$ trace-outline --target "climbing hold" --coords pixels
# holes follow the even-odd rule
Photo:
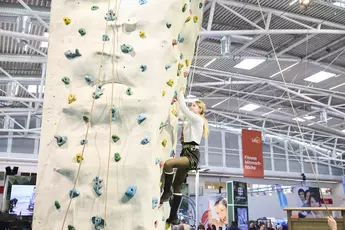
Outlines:
[[[82,139],[80,142],[81,145],[87,144],[89,142],[86,140]]]
[[[155,163],[157,165],[159,165],[160,161],[159,157],[158,159],[157,157]]]
[[[182,7],[182,12],[185,12],[187,8],[187,4],[184,4],[183,9]]]
[[[195,24],[198,20],[198,16],[194,16],[193,19],[193,20]]]
[[[64,77],[61,79],[62,81],[65,85],[69,85],[70,83],[70,79],[68,77]]]
[[[147,70],[147,66],[145,65],[141,65],[140,68],[142,72],[145,72]]]
[[[139,31],[139,35],[141,39],[142,38],[146,37],[146,35],[144,31]]]
[[[182,35],[178,34],[178,39],[177,39],[179,43],[183,43],[184,42],[184,38],[180,36]]]
[[[99,7],[97,6],[92,6],[91,9],[92,10],[94,11],[99,9]]]
[[[147,0],[139,0],[139,4],[142,5],[147,3]]]
[[[109,10],[106,14],[105,20],[110,21],[114,21],[115,19],[115,12],[114,14],[113,10]]]
[[[167,140],[165,138],[162,142],[162,144],[165,148],[167,144]]]
[[[94,226],[94,229],[97,230],[103,229],[105,225],[105,222],[103,218],[97,216],[93,216],[95,217],[92,217],[92,222]]]
[[[174,83],[174,80],[173,79],[169,79],[169,81],[167,83],[168,86],[172,87]]]
[[[160,130],[169,125],[169,122],[161,122],[160,125],[159,130],[160,128]]]
[[[184,76],[185,78],[188,77],[188,73],[189,74],[186,70],[184,73]]]
[[[144,137],[141,141],[141,144],[144,145],[148,144],[150,141],[148,137]]]
[[[188,16],[186,20],[185,19],[185,23],[187,23],[191,20],[191,16]]]
[[[112,139],[114,143],[115,143],[121,139],[117,136],[115,135],[112,135]]]
[[[173,105],[176,101],[177,103],[177,95],[175,95],[172,100],[171,105]]]
[[[192,9],[189,9],[189,12],[192,16]]]
[[[105,41],[109,41],[110,39],[108,34],[106,34],[102,36],[102,40]]]
[[[136,186],[128,186],[127,191],[126,189],[125,195],[130,198],[131,198],[135,195],[137,188]]]
[[[171,28],[172,24],[168,23],[166,23],[166,26],[168,29]]]
[[[60,147],[66,143],[67,141],[67,137],[65,136],[59,136],[57,135],[53,137],[57,140],[58,147],[59,146]]]
[[[83,120],[87,123],[88,123],[90,119],[88,119],[90,118],[84,115],[83,118]]]
[[[163,98],[166,94],[166,91],[164,89],[162,92],[162,93]]]
[[[129,53],[133,51],[133,47],[129,45],[125,44],[122,44],[120,47],[121,51],[124,53]]]
[[[82,163],[80,162],[84,160],[84,159],[81,153],[77,153],[76,155],[76,159],[77,163]]]
[[[63,20],[66,25],[69,25],[71,23],[71,19],[67,17],[63,17]]]
[[[73,227],[75,226],[69,225],[68,226],[68,230],[77,230]]]
[[[173,149],[170,154],[170,157],[175,157],[175,151]]]
[[[95,92],[94,92],[92,97],[95,99],[99,99],[103,94],[103,92],[101,88],[102,86],[100,83],[96,88]]]
[[[119,153],[115,153],[114,156],[115,161],[117,162],[121,160],[121,157]]]
[[[72,198],[78,197],[80,194],[76,189],[71,189],[69,193],[69,196]]]
[[[171,64],[167,64],[166,63],[165,68],[167,71],[170,67],[171,69]]]
[[[199,4],[199,5],[200,10],[203,6],[203,3],[201,1]]]
[[[117,111],[114,105],[113,105],[111,110],[112,114],[112,121],[116,121],[116,113]]]
[[[86,34],[86,30],[84,28],[80,28],[78,31],[81,36],[84,36]]]
[[[181,70],[184,66],[184,64],[180,63],[178,65],[178,70]]]
[[[190,63],[190,60],[188,59],[185,60],[186,67],[189,67]]]
[[[147,118],[145,114],[140,114],[137,118],[138,124],[141,124],[145,119],[146,121],[146,117]]]
[[[152,209],[156,208],[158,205],[158,199],[156,198],[152,198]]]
[[[56,209],[60,209],[61,208],[61,204],[60,206],[59,201],[55,200],[54,204],[56,208]]]
[[[76,101],[77,99],[75,94],[70,94],[68,97],[68,104],[70,104]]]
[[[104,180],[100,179],[97,175],[93,180],[94,184],[93,183],[93,188],[97,196],[101,196],[102,194],[102,190],[101,192],[102,186],[102,181]]]
[[[172,45],[175,46],[173,45],[177,45],[177,40],[175,39],[172,40]]]
[[[94,84],[93,83],[93,77],[89,75],[86,75],[85,78],[86,82],[90,85]]]
[[[82,56],[77,48],[73,54],[73,52],[69,50],[64,53],[65,57],[70,60],[75,58],[78,57]]]
[[[157,219],[154,223],[155,228],[159,227],[158,226],[158,222]]]
[[[182,53],[180,53],[180,59],[181,61],[184,57]]]
[[[160,168],[162,168],[164,165],[164,163],[161,159],[159,166],[160,164]]]
[[[177,112],[174,108],[172,111],[172,114],[175,116],[177,116]]]
[[[131,96],[133,93],[131,88],[127,88],[126,93],[128,96]]]

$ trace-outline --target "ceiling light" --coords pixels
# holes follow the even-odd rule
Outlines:
[[[345,1],[344,3],[338,2],[333,2],[333,6],[334,5],[345,8]]]
[[[213,59],[204,65],[204,68],[208,67],[210,65],[218,59],[215,58]]]
[[[314,116],[304,116],[306,117],[302,117],[307,120],[311,120],[317,118]]]
[[[305,120],[300,118],[295,118],[291,119],[299,122],[305,122]]]
[[[273,110],[269,112],[262,114],[262,116],[266,116],[277,111],[281,110],[281,108],[276,109],[278,110]]]
[[[28,85],[28,92],[33,93],[37,93],[37,85]]]
[[[345,83],[341,83],[343,84],[340,84],[336,86],[330,88],[329,90],[332,90],[342,86],[345,85]]]
[[[261,106],[254,104],[248,104],[244,106],[238,109],[241,109],[239,110],[249,111],[253,111],[261,107]]]
[[[233,67],[247,70],[250,70],[264,62],[265,62],[265,59],[246,59],[242,61]]]
[[[341,131],[341,132],[345,132],[345,129]]]
[[[318,83],[335,76],[336,74],[331,73],[323,71],[321,71],[309,77],[304,79],[306,81],[312,82],[314,83]]]
[[[41,42],[41,43],[40,47],[43,48],[47,48],[48,46],[48,42]],[[49,37],[49,33],[48,32],[44,32],[44,35],[43,36],[48,38]]]

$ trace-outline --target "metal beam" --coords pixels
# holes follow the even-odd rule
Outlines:
[[[5,36],[19,38],[23,39],[39,41],[48,42],[49,40],[49,38],[47,37],[35,35],[28,34],[16,32],[5,30],[0,29],[0,36]]]
[[[217,0],[212,0],[211,7],[209,15],[208,23],[207,28],[207,29],[209,32],[212,28],[213,19],[214,15],[215,7]]]
[[[41,76],[37,75],[16,75],[12,77],[17,81],[23,84],[26,84],[35,85],[40,83],[40,80]],[[7,77],[4,77],[4,75],[0,75],[0,84],[5,84],[12,81]]]
[[[281,51],[277,53],[277,55],[278,57],[284,54],[294,48],[304,43],[310,39],[316,36],[316,34],[312,34],[314,35],[308,35],[304,38],[301,39],[297,41],[294,41],[293,44],[287,47]]]
[[[1,15],[10,16],[16,16],[14,17],[22,16],[26,16],[30,15],[30,13],[29,11],[24,9],[21,7],[16,7],[19,5],[10,4],[6,4],[3,2],[2,1],[0,9],[0,13]],[[50,20],[50,13],[47,9],[46,11],[41,10],[45,8],[39,7],[31,7],[32,10],[34,10],[35,14],[39,16],[41,18],[45,20]]]
[[[217,37],[221,37],[231,35],[251,35],[270,34],[337,34],[337,35],[341,34],[345,34],[345,29],[343,30],[327,29],[312,29],[314,30],[308,29],[289,29],[285,30],[281,29],[272,29],[270,30],[229,30],[221,31],[223,30],[211,31],[202,31],[200,32],[200,36],[205,36],[209,37],[212,36]]]
[[[33,98],[26,98],[16,97],[12,97],[0,96],[0,101],[12,101],[27,102],[32,102],[43,103],[43,99]]]
[[[19,55],[5,54],[1,54],[0,57],[0,62],[18,62],[35,63],[47,63],[47,57],[44,57],[36,55]],[[0,29],[0,33],[1,35],[1,31]]]

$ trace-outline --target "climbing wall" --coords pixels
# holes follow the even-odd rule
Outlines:
[[[128,0],[124,1],[84,0],[52,1],[52,15],[50,29],[49,52],[39,159],[39,168],[33,230],[60,230],[115,229],[138,230],[164,229],[166,219],[169,211],[166,206],[158,209],[160,193],[160,178],[164,161],[174,156],[177,139],[177,113],[176,92],[187,81],[203,14],[203,0]]]

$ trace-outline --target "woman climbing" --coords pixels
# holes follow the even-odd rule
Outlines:
[[[189,170],[197,169],[200,157],[199,146],[202,136],[207,137],[209,132],[208,127],[208,123],[204,116],[206,111],[206,106],[204,102],[198,101],[193,102],[188,110],[184,98],[184,88],[181,88],[178,94],[178,101],[181,112],[185,115],[187,121],[182,130],[183,141],[181,141],[182,147],[182,151],[179,158],[170,159],[165,162],[163,171],[165,179],[164,191],[160,199],[160,204],[168,201],[173,194],[173,200],[171,205],[171,209],[169,217],[166,221],[169,224],[175,225],[179,223],[177,213],[182,197],[181,187]],[[173,182],[174,173],[173,168],[178,168]],[[173,193],[171,190],[171,186],[173,186]]]

